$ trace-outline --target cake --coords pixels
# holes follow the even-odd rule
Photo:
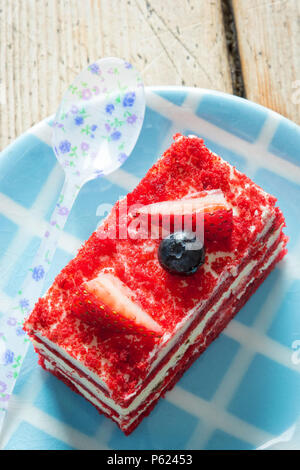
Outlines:
[[[23,325],[38,352],[40,365],[87,399],[102,413],[113,420],[126,435],[130,434],[151,411],[159,399],[175,385],[185,371],[223,330],[285,254],[287,239],[282,230],[285,224],[283,215],[276,205],[276,198],[265,192],[245,175],[208,149],[201,138],[176,134],[173,142],[132,192],[115,204],[110,214],[79,250],[78,254],[58,275],[44,297],[40,298]],[[179,225],[187,214],[190,227]],[[163,224],[164,217],[169,218],[169,231]],[[195,227],[198,215],[200,223]]]

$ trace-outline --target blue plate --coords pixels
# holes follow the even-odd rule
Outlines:
[[[207,90],[165,87],[147,89],[147,109],[143,129],[133,154],[120,170],[109,177],[90,182],[82,189],[68,221],[48,279],[48,285],[57,273],[74,255],[77,249],[96,227],[103,216],[98,208],[102,202],[112,204],[135,186],[170,143],[175,132],[196,134],[203,137],[209,147],[252,178],[267,191],[275,195],[286,218],[286,232],[290,238],[288,254],[221,335],[185,374],[176,386],[156,407],[131,436],[125,437],[115,424],[98,413],[95,408],[37,365],[37,357],[31,347],[23,364],[11,402],[5,428],[1,438],[1,449],[242,449],[267,448],[299,448],[300,388],[300,240],[299,233],[300,181],[300,128],[281,116],[251,102],[228,95]],[[44,121],[19,138],[0,155],[0,316],[4,315],[11,300],[16,296],[32,260],[62,185],[63,173],[57,163],[51,148],[51,118]],[[19,332],[11,317],[9,323]]]

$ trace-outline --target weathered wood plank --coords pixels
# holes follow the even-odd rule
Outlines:
[[[247,98],[264,105],[278,112],[300,124],[300,0],[233,0],[233,6],[237,30],[244,82]]]
[[[220,0],[113,0],[13,0],[0,0],[0,84],[1,88],[0,123],[0,149],[4,147],[30,126],[55,111],[63,92],[78,72],[90,62],[102,56],[119,56],[130,60],[141,72],[146,85],[185,85],[205,87],[232,92],[227,55]]]

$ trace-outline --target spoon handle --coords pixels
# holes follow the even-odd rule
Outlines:
[[[49,226],[44,235],[31,267],[26,277],[22,288],[18,293],[17,301],[12,306],[0,320],[0,433],[3,426],[3,423],[7,408],[9,399],[11,395],[29,344],[29,341],[22,328],[25,317],[30,313],[43,290],[44,282],[54,256],[60,235],[64,227],[71,209],[81,187],[81,182],[76,179],[70,179],[66,177],[59,199],[52,214]]]

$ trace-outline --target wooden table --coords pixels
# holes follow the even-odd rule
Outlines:
[[[275,110],[300,124],[300,0],[173,0],[0,0],[0,149],[4,148],[25,130],[43,118],[55,112],[63,92],[78,72],[95,59],[105,56],[117,56],[125,58],[134,64],[141,72],[145,85],[183,85],[209,88],[242,95]]]

